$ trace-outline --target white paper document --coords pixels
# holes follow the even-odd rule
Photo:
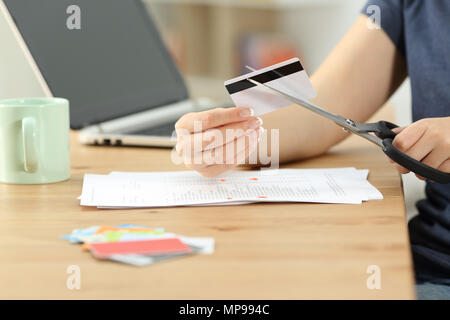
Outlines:
[[[82,206],[92,206],[102,208],[128,208],[217,205],[233,205],[258,202],[301,202],[359,204],[363,201],[382,199],[381,193],[367,181],[368,170],[358,170],[354,168],[339,168],[335,169],[289,169],[246,171],[233,171],[216,178],[205,178],[192,171],[166,172],[113,172],[108,175],[85,174],[82,193],[80,200]]]

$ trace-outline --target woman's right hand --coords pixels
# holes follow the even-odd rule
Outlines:
[[[261,119],[253,116],[253,110],[248,108],[241,108],[221,108],[195,113],[190,113],[185,115],[179,119],[175,126],[177,137],[176,151],[182,158],[185,165],[189,168],[197,171],[202,175],[206,177],[213,177],[231,169],[237,165],[245,163],[250,154],[257,149],[258,140],[263,132],[262,123]]]

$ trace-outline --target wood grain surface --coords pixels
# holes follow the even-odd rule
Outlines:
[[[401,181],[398,174],[378,149],[360,138],[353,137],[322,157],[283,166],[291,168],[354,167],[370,169],[369,180],[384,194],[384,200],[367,202],[360,205],[310,204],[256,204],[240,206],[167,208],[126,210],[102,210],[80,207],[77,197],[81,194],[83,173],[108,173],[113,170],[128,171],[151,171],[186,170],[171,163],[169,150],[144,148],[126,148],[83,146],[78,143],[76,133],[71,134],[72,178],[65,182],[47,185],[27,186],[0,184],[0,299],[26,298],[55,299],[348,299],[414,299],[412,267]],[[94,259],[88,252],[59,238],[73,229],[97,225],[112,226],[124,223],[131,223],[159,227],[184,235],[212,237],[216,238],[216,252],[212,255],[199,255],[165,262],[142,268]],[[382,290],[369,290],[366,285],[368,265],[376,265],[381,268]],[[65,270],[71,265],[78,265],[81,270],[81,290],[69,290],[66,286],[68,275]]]

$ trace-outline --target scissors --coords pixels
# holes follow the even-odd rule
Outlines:
[[[374,123],[360,123],[329,112],[322,108],[306,100],[292,96],[268,85],[257,81],[251,78],[246,79],[255,85],[264,87],[273,93],[283,97],[298,105],[306,108],[313,112],[330,120],[342,127],[344,131],[352,133],[366,139],[381,148],[384,153],[391,159],[405,168],[429,180],[443,184],[450,183],[450,174],[441,171],[424,164],[417,160],[412,158],[395,147],[392,142],[397,134],[392,129],[399,127],[392,123],[385,121],[381,121]],[[254,72],[254,68],[246,67]]]

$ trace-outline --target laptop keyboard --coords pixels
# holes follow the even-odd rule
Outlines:
[[[175,122],[170,122],[172,123],[168,123],[161,125],[137,131],[131,132],[131,134],[138,135],[156,136],[167,137],[171,137],[174,130]]]

